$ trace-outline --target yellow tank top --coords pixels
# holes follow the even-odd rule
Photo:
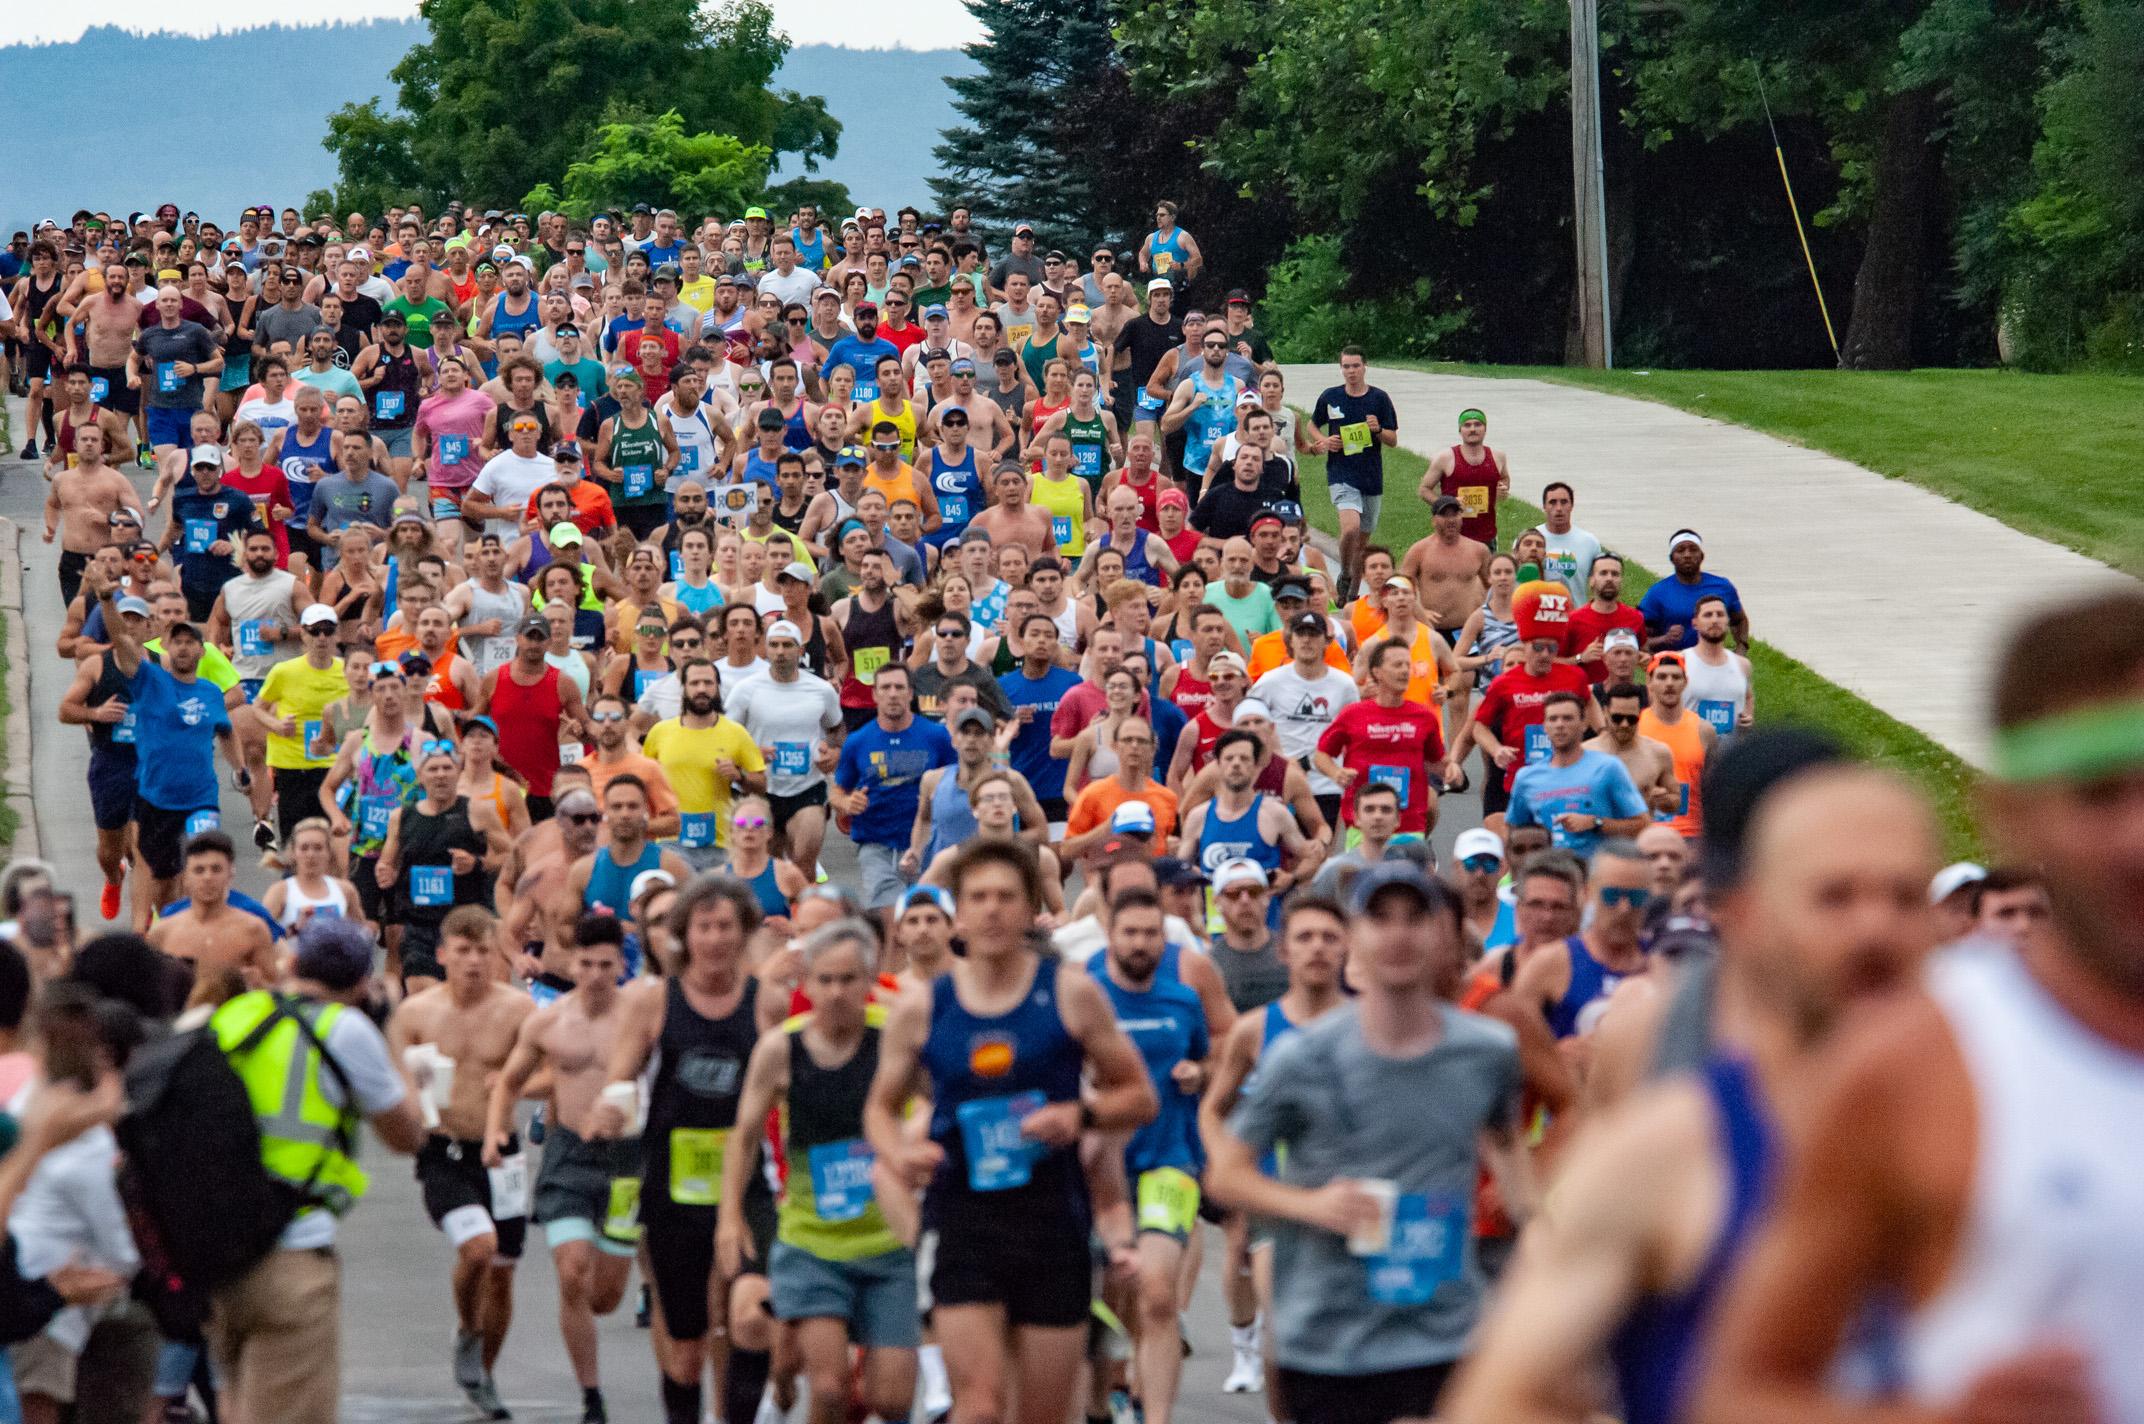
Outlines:
[[[911,402],[903,400],[900,404],[898,411],[889,411],[881,401],[874,401],[867,408],[869,423],[874,424],[882,420],[892,423],[900,428],[901,456],[904,462],[913,461],[915,455],[916,427],[915,409]]]
[[[1076,559],[1084,554],[1086,547],[1084,532],[1084,483],[1075,474],[1054,480],[1040,473],[1031,476],[1031,501],[1051,514],[1053,535],[1060,555]]]

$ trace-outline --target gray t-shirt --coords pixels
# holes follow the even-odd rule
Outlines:
[[[191,411],[200,409],[203,403],[203,378],[197,374],[180,377],[175,370],[170,372],[170,389],[165,389],[164,370],[175,362],[202,363],[217,357],[221,348],[204,326],[184,319],[176,327],[166,328],[161,323],[139,330],[135,345],[140,354],[141,397],[148,408]]]
[[[324,476],[316,485],[308,516],[330,535],[355,525],[366,524],[383,529],[388,528],[398,491],[393,481],[376,471],[369,471],[362,480],[352,481],[345,472]],[[322,567],[332,569],[340,551],[331,543],[321,549]]]
[[[303,359],[310,334],[324,324],[317,307],[302,303],[294,310],[279,303],[258,314],[256,321],[256,341],[263,350],[272,350],[278,342],[287,343],[294,359]]]
[[[1533,527],[1548,543],[1548,553],[1542,571],[1544,577],[1558,579],[1564,583],[1577,603],[1582,604],[1590,599],[1589,583],[1592,566],[1604,550],[1598,537],[1574,525],[1563,534],[1553,533],[1542,523]]]
[[[1385,1058],[1367,1046],[1352,1002],[1271,1045],[1230,1124],[1259,1157],[1286,1142],[1282,1181],[1311,1189],[1341,1177],[1392,1180],[1402,1196],[1390,1254],[1352,1255],[1345,1238],[1292,1222],[1274,1221],[1276,1359],[1285,1368],[1323,1374],[1362,1375],[1445,1363],[1459,1358],[1479,1315],[1484,1291],[1472,1251],[1471,1206],[1478,1170],[1477,1133],[1490,1126],[1516,1127],[1521,1082],[1515,1034],[1501,1023],[1450,1007],[1442,1007],[1443,1034],[1431,1051],[1407,1061]]]

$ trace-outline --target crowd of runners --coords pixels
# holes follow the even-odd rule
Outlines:
[[[1,1164],[0,1420],[333,1420],[344,1385],[338,1230],[386,1153],[411,1155],[447,1286],[410,1284],[407,1310],[440,1313],[439,1381],[496,1420],[516,1265],[540,1227],[583,1421],[610,1419],[597,1321],[638,1304],[668,1424],[747,1424],[807,1400],[812,1424],[1059,1424],[1175,1417],[1194,1294],[1219,1289],[1231,1328],[1228,1391],[1284,1424],[1553,1420],[2144,1424],[2144,1157],[2125,1125],[2144,1119],[2144,596],[2125,591],[2039,612],[1990,652],[1993,749],[1981,810],[1994,865],[1950,864],[1922,795],[1812,732],[1759,719],[1747,610],[1694,527],[1663,531],[1668,576],[1626,601],[1624,560],[1579,524],[1584,471],[1519,474],[1470,408],[1414,488],[1430,532],[1386,543],[1386,466],[1401,416],[1350,347],[1321,390],[1290,389],[1254,316],[1163,202],[1137,245],[1041,251],[1031,225],[983,234],[965,212],[527,215],[463,207],[312,218],[264,205],[225,227],[177,209],[43,221],[0,258],[0,309],[25,459],[42,466],[64,623],[15,655],[70,681],[59,720],[84,729],[97,868],[17,862],[0,880],[0,1093],[16,1132]],[[1540,501],[1541,525],[1499,523],[1513,490]],[[1331,499],[1334,529],[1306,520],[1304,474]]]

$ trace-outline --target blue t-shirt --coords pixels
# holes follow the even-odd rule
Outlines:
[[[1680,625],[1684,631],[1675,648],[1686,649],[1697,643],[1697,635],[1692,625],[1697,604],[1701,599],[1716,596],[1724,599],[1731,616],[1742,612],[1738,592],[1730,580],[1701,570],[1695,584],[1686,584],[1677,576],[1666,577],[1653,584],[1642,597],[1638,606],[1649,635],[1658,636],[1671,626]]]
[[[1148,698],[1150,706],[1150,721],[1156,742],[1156,766],[1166,768],[1171,764],[1179,737],[1188,725],[1188,717],[1178,706],[1158,696]]]
[[[1323,390],[1312,407],[1311,422],[1327,434],[1342,437],[1343,449],[1326,457],[1328,482],[1347,484],[1368,496],[1383,493],[1383,445],[1367,428],[1368,417],[1374,413],[1382,430],[1398,430],[1397,416],[1388,394],[1372,385],[1360,396],[1349,394],[1343,385]]]
[[[920,780],[926,771],[954,763],[955,755],[950,736],[941,725],[919,715],[900,731],[889,731],[876,719],[846,737],[835,775],[836,785],[848,792],[862,785],[869,794],[865,810],[852,818],[850,837],[856,843],[907,848],[918,808]]]
[[[1550,830],[1552,843],[1586,859],[1595,851],[1602,837],[1598,828],[1582,832],[1565,831],[1555,819],[1566,812],[1598,817],[1626,818],[1648,814],[1646,804],[1620,760],[1604,752],[1585,748],[1572,766],[1557,766],[1550,760],[1522,767],[1511,789],[1506,823],[1511,826],[1541,825]]]
[[[165,811],[190,811],[217,807],[219,799],[214,760],[216,734],[231,725],[221,691],[203,677],[183,684],[167,670],[145,657],[127,686],[127,698],[136,715],[137,791],[143,800]]]
[[[1203,1005],[1196,991],[1158,971],[1153,982],[1143,992],[1123,988],[1109,975],[1105,950],[1097,952],[1087,967],[1110,1001],[1117,1019],[1140,1053],[1160,1103],[1158,1115],[1135,1133],[1125,1148],[1125,1170],[1134,1183],[1141,1172],[1169,1166],[1197,1176],[1204,1162],[1197,1126],[1198,1094],[1183,1092],[1170,1076],[1178,1062],[1205,1060],[1210,1046]]]
[[[853,335],[845,334],[830,345],[822,370],[822,379],[841,366],[847,365],[853,370],[859,383],[875,382],[877,362],[884,357],[901,355],[898,347],[882,336],[865,341]]]
[[[1035,708],[1031,720],[1021,727],[1011,744],[1009,754],[1011,767],[1025,777],[1038,800],[1046,801],[1064,797],[1067,762],[1050,754],[1051,721],[1061,701],[1082,679],[1073,670],[1053,665],[1041,679],[1030,679],[1021,667],[998,677],[1000,689],[1015,711],[1024,706]]]
[[[184,486],[175,486],[171,500],[171,517],[179,532],[170,549],[185,588],[213,593],[239,572],[235,556],[242,533],[260,526],[256,505],[245,493],[220,484],[213,495],[202,495],[189,478]],[[208,545],[227,540],[234,548],[223,554],[208,554]]]

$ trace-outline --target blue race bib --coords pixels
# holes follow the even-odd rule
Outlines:
[[[315,749],[319,741],[324,723],[319,719],[310,719],[302,722],[300,729],[302,754],[308,759],[317,759],[319,755]]]
[[[381,797],[362,797],[360,801],[359,829],[362,838],[369,841],[384,840],[389,831],[398,803],[392,799]]]
[[[1172,639],[1169,644],[1172,654],[1180,664],[1188,664],[1192,654],[1194,645],[1190,639]]]
[[[681,813],[679,843],[684,846],[698,848],[713,846],[716,840],[716,831],[713,812],[700,813]]]
[[[375,417],[382,420],[394,420],[402,415],[406,406],[406,395],[403,391],[383,389],[376,391],[374,401]]]
[[[187,518],[184,525],[184,552],[191,554],[206,554],[218,538],[218,525],[214,519]]]
[[[159,362],[156,366],[156,374],[157,388],[160,393],[169,394],[178,392],[182,382],[176,371],[176,362]]]
[[[450,867],[433,865],[410,867],[411,902],[421,907],[439,907],[451,904],[453,899],[452,873]]]
[[[946,522],[964,524],[970,517],[968,496],[962,495],[942,495],[937,499],[942,520]]]
[[[968,1163],[970,1189],[980,1192],[1001,1191],[1028,1184],[1034,1163],[1042,1151],[1041,1144],[1021,1136],[1021,1124],[1026,1115],[1043,1106],[1045,1099],[1038,1090],[1010,1096],[974,1100],[957,1105],[956,1114]]]
[[[469,437],[462,435],[441,435],[437,443],[437,455],[439,463],[442,467],[461,464],[467,459],[469,452]]]
[[[880,394],[880,388],[875,379],[867,380],[859,377],[854,386],[854,398],[860,402],[868,402],[877,400]]]
[[[220,828],[220,813],[212,808],[191,812],[185,823],[185,833],[188,838]]]
[[[867,1212],[875,1197],[871,1179],[874,1154],[868,1143],[860,1138],[815,1145],[809,1149],[807,1156],[813,1191],[815,1212],[820,1220],[837,1223],[859,1219]]]
[[[1084,477],[1096,477],[1102,473],[1103,446],[1091,444],[1074,445],[1074,472]]]
[[[1052,516],[1052,538],[1061,549],[1073,541],[1073,518],[1068,515]]]
[[[622,466],[622,494],[628,498],[643,496],[649,493],[653,486],[653,466],[645,464]]]
[[[136,743],[137,727],[137,715],[134,709],[130,706],[119,723],[114,725],[111,736],[112,742],[130,745]]]
[[[110,386],[108,378],[101,376],[91,378],[90,387],[90,393],[93,403],[101,404],[106,400],[109,394]]]
[[[264,623],[260,620],[243,620],[238,624],[236,642],[240,656],[265,656],[272,652],[273,646],[264,635]]]
[[[1411,769],[1405,767],[1383,766],[1372,766],[1367,769],[1368,783],[1374,786],[1388,786],[1395,790],[1403,810],[1410,802]]]
[[[809,774],[811,745],[803,742],[779,742],[774,745],[775,756],[773,769],[777,774],[799,776]]]
[[[690,474],[698,471],[700,467],[700,452],[697,446],[684,444],[681,448],[681,456],[678,468],[680,473]]]
[[[1736,708],[1731,700],[1699,700],[1696,707],[1699,716],[1723,737],[1733,734],[1736,726]]]
[[[1547,762],[1553,753],[1544,724],[1535,723],[1524,728],[1524,764],[1531,765]]]
[[[1153,395],[1142,387],[1138,392],[1136,402],[1139,412],[1157,412],[1163,409],[1164,403],[1160,398]]]
[[[682,562],[681,551],[673,549],[669,553],[668,559],[670,580],[674,582],[682,578]]]
[[[1444,1284],[1459,1279],[1464,1265],[1464,1252],[1469,1226],[1468,1203],[1439,1195],[1409,1193],[1400,1195],[1395,1204],[1390,1237],[1385,1252],[1366,1258],[1371,1298],[1385,1305],[1418,1306],[1427,1304]]]

